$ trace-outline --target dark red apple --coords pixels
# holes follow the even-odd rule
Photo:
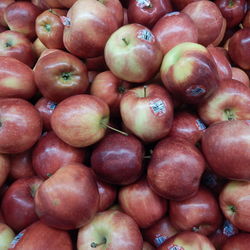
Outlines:
[[[37,59],[39,58],[43,51],[47,49],[45,45],[38,39],[40,38],[37,38],[34,42],[33,40],[32,47],[32,48],[34,55],[36,58]]]
[[[250,81],[248,76],[246,72],[243,70],[237,67],[232,67],[232,79],[237,80],[241,82],[247,86],[248,88],[250,85]]]
[[[185,7],[190,3],[192,2],[201,1],[199,0],[173,0],[171,1],[176,9],[180,11],[181,10]]]
[[[7,27],[6,20],[5,22],[4,16],[4,12],[5,10],[8,6],[9,5],[15,2],[15,0],[1,0],[0,3],[0,25],[6,27]]]
[[[90,71],[96,71],[100,72],[108,70],[104,57],[104,55],[99,56],[90,58],[86,58],[84,61],[89,72]]]
[[[248,250],[250,243],[250,233],[245,233],[243,232],[227,239],[225,243],[222,247],[221,250],[230,250],[234,249],[241,250]]]
[[[10,163],[10,159],[8,155],[0,154],[0,187],[2,186],[7,179],[8,176],[10,171],[11,165]]]
[[[250,10],[248,10],[243,20],[242,24],[244,28],[250,28]]]

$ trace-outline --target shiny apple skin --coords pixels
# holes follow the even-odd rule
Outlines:
[[[10,163],[10,159],[8,155],[0,154],[0,187],[2,186],[7,179],[8,176],[10,171],[11,166]]]
[[[37,17],[42,11],[42,10],[30,2],[25,1],[21,1],[19,2],[15,2],[9,5],[5,10],[4,14],[4,18],[7,24],[11,31],[12,30],[17,31],[25,35],[29,40],[34,41],[37,36],[36,37],[35,26],[35,21]]]
[[[208,125],[217,122],[231,120],[246,120],[250,119],[250,89],[239,81],[231,79],[232,80],[225,80],[221,81],[217,90],[207,99],[198,107],[198,111],[199,115],[204,122]]]
[[[171,49],[178,44],[184,42],[190,42],[197,43],[198,41],[198,31],[193,21],[187,14],[180,12],[172,12],[167,14],[166,14],[158,20],[156,24],[153,26],[152,31],[158,41],[158,42],[163,53],[164,54],[165,54]]]
[[[104,137],[106,129],[106,125],[109,120],[109,115],[110,113],[108,105],[104,101],[99,98],[92,95],[84,94],[69,97],[64,100],[58,104],[51,117],[51,121],[52,129],[60,139],[72,146],[77,147],[83,147],[91,145],[95,143]]]
[[[4,219],[9,226],[15,231],[19,232],[34,222],[38,220],[38,216],[36,215],[35,210],[34,196],[36,191],[43,181],[41,178],[33,176],[35,177],[24,178],[16,180],[12,183],[4,194],[1,204],[1,208],[3,215]]]
[[[172,224],[177,230],[184,231],[192,231],[200,233],[204,235],[208,235],[212,233],[220,226],[222,221],[222,217],[218,203],[216,199],[210,191],[204,188],[200,188],[196,195],[189,199],[182,201],[170,201],[169,206],[169,217]]]
[[[35,94],[37,90],[36,84],[35,83],[34,74],[31,68],[28,67],[28,66],[16,59],[8,56],[0,56],[0,98],[17,98],[28,99],[32,98]]]
[[[99,203],[99,195],[96,181],[91,169],[82,164],[76,163],[69,163],[60,168],[49,178],[42,183],[35,195],[35,207],[36,213],[41,220],[43,222],[50,226],[60,229],[65,230],[77,229],[86,224],[94,217],[98,209]]]
[[[127,185],[133,183],[139,178],[142,173],[143,169],[142,162],[144,150],[142,143],[135,137],[133,135],[125,136],[119,133],[112,133],[106,135],[96,146],[92,152],[91,157],[91,166],[94,171],[99,178],[111,184],[123,185]]]
[[[80,250],[90,249],[91,242],[99,242],[106,238],[106,242],[102,249],[113,250],[113,249],[126,250],[130,249],[137,250],[141,250],[143,245],[143,240],[138,226],[132,218],[124,213],[117,210],[112,210],[110,209],[103,212],[98,213],[90,223],[85,226],[81,227],[78,232],[77,243],[77,249]]]
[[[2,0],[0,3],[0,25],[6,27],[7,27],[7,24],[4,18],[4,12],[7,7],[11,4],[15,2],[15,0]]]
[[[201,141],[202,147],[202,151],[211,169],[217,174],[221,176],[229,179],[240,180],[244,180],[249,181],[250,179],[249,159],[250,151],[250,142],[248,136],[250,132],[250,123],[246,120],[232,120],[230,121],[224,121],[212,124],[207,128],[203,136]]]
[[[143,25],[149,28],[152,28],[157,21],[164,15],[167,13],[171,12],[173,10],[171,2],[168,0],[156,0],[144,1],[139,1],[135,0],[137,1],[129,1],[129,3],[127,11],[128,19],[128,23],[138,23]]]
[[[196,1],[188,4],[182,11],[183,12],[189,15],[194,22],[198,30],[198,43],[203,44],[201,45],[208,46],[209,44],[213,44],[215,41],[218,43],[213,45],[217,46],[220,42],[221,41],[217,41],[217,38],[222,35],[220,34],[222,29],[223,29],[225,34],[225,28],[223,24],[223,19],[224,19],[219,9],[215,3],[214,2],[202,0],[203,1]],[[223,38],[223,34],[221,38],[222,39]]]
[[[201,153],[194,145],[182,138],[174,137],[167,137],[159,142],[155,147],[152,155],[149,164],[147,172],[147,179],[152,189],[161,196],[167,199],[176,200],[184,200],[189,198],[193,196],[198,192],[201,176],[205,169],[205,161]]]
[[[250,28],[250,10],[248,10],[243,20],[242,24],[244,28]]]
[[[187,111],[178,111],[180,112],[175,112],[175,113],[171,129],[168,135],[169,136],[174,136],[181,137],[189,141],[190,143],[195,144],[200,140],[206,128],[206,126],[203,122],[199,117],[198,115],[191,113]]]
[[[42,124],[41,119],[39,113],[32,104],[27,101],[20,98],[0,98],[0,153],[8,153],[6,154],[20,153],[27,150],[33,146],[36,142],[40,136],[42,131]]]
[[[241,67],[241,68],[246,70],[250,70],[250,55],[249,51],[250,45],[250,28],[244,28],[240,30],[234,33],[234,34],[230,39],[229,41],[228,50],[230,57],[234,63]]]
[[[63,38],[63,34],[64,26],[60,18],[60,16],[64,16],[68,15],[66,10],[56,9],[49,9],[51,10],[46,10],[39,15],[36,19],[35,23],[35,27],[37,36],[40,40],[47,48],[52,49],[64,49]]]
[[[61,167],[66,164],[75,162],[79,163],[83,163],[85,155],[85,150],[73,147],[67,144],[58,138],[53,131],[51,131],[40,137],[34,148],[32,152],[32,162],[33,168],[37,175],[42,178],[45,179],[49,178],[52,175]]]
[[[32,44],[28,38],[26,38],[26,36],[21,33],[16,31],[7,30],[5,31],[0,33],[0,56],[7,56],[15,58],[27,65],[31,68],[33,67],[35,63],[35,59],[32,48]]]
[[[180,11],[186,7],[189,3],[199,1],[201,0],[173,0],[171,1],[176,9]]]
[[[230,250],[234,249],[241,250],[248,250],[250,243],[250,234],[248,233],[242,232],[234,236],[227,239],[225,243],[222,247],[221,250]]]
[[[140,228],[147,228],[151,226],[160,219],[164,216],[167,211],[167,200],[159,196],[155,193],[153,191],[149,186],[146,179],[144,178],[134,183],[121,188],[119,191],[118,197],[119,203],[123,211],[134,219]]]
[[[248,76],[245,72],[245,71],[237,67],[232,67],[232,79],[237,80],[241,82],[248,87],[250,86],[250,81]]]
[[[36,40],[35,38],[35,42],[34,40],[32,44],[32,48],[35,58],[37,59],[39,58],[43,51],[47,49],[45,45],[37,38]]]
[[[41,97],[35,104],[35,108],[39,111],[43,124],[43,128],[45,131],[49,131],[52,130],[51,126],[51,122],[50,122],[52,114],[55,109],[57,105],[58,104],[44,97]]]
[[[34,249],[39,250],[45,249],[48,250],[53,250],[57,249],[64,250],[73,250],[73,243],[70,236],[69,232],[53,228],[46,225],[40,221],[36,221],[28,227],[23,230],[18,234],[16,236],[12,242],[9,249],[12,250],[23,250],[21,249],[30,250]]]

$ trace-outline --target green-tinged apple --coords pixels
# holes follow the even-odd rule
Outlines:
[[[105,46],[104,54],[106,63],[109,68],[112,72],[115,75],[119,78],[126,81],[138,83],[144,82],[150,80],[157,72],[159,70],[163,55],[160,48],[158,43],[155,37],[149,29],[144,26],[139,24],[134,23],[132,24],[128,24],[123,26],[114,32],[109,38]]]
[[[34,55],[36,58],[37,59],[39,58],[43,51],[47,49],[47,47],[41,42],[39,38],[37,38],[37,40],[36,38],[34,42],[33,40],[32,47],[32,48]]]
[[[103,212],[98,213],[90,223],[80,228],[78,232],[77,245],[77,250],[93,249],[97,248],[105,250],[119,250],[126,250],[130,249],[137,250],[142,250],[143,242],[142,236],[137,224],[131,217],[120,211],[111,209]]]
[[[8,250],[13,239],[14,239],[15,235],[14,231],[6,224],[2,223],[0,223],[0,249],[3,250]]]
[[[174,47],[167,53],[165,55],[163,59],[160,71],[161,73],[161,78],[165,86],[173,96],[180,99],[184,102],[193,103],[199,103],[212,94],[217,87],[219,83],[219,78],[216,66],[208,50],[203,46],[197,43],[188,42],[184,42],[179,44]]]
[[[124,94],[121,100],[120,105],[120,111],[123,123],[131,132],[145,142],[151,142],[156,141],[163,138],[168,135],[172,125],[173,117],[173,109],[174,109],[172,100],[169,94],[164,87],[157,84],[150,84],[148,85],[140,86],[129,90]]]
[[[4,154],[0,154],[0,188],[3,185],[7,178],[10,172],[11,167],[10,160],[9,156]]]
[[[91,145],[95,143],[104,137],[105,133],[109,120],[109,108],[107,104],[102,100],[98,97],[92,95],[84,94],[79,95],[75,95],[67,98],[58,104],[51,117],[51,124],[52,128],[58,137],[65,142],[72,146],[77,147],[83,147]]]

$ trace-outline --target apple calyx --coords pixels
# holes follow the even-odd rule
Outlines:
[[[233,120],[235,119],[235,117],[234,113],[232,109],[225,109],[224,112],[226,116],[227,120],[230,120],[228,121]]]
[[[121,85],[119,86],[118,87],[118,92],[122,94],[126,92],[126,87],[122,85]]]
[[[44,25],[44,29],[48,32],[52,31],[51,30],[51,25],[47,23]]]
[[[70,72],[64,72],[61,74],[61,78],[65,81],[67,81],[71,79],[72,75],[72,73]]]
[[[98,248],[96,247],[103,245],[104,243],[105,245],[107,241],[106,238],[102,238],[104,239],[99,243],[93,242],[90,244],[91,248]]]
[[[228,210],[233,214],[237,213],[236,212],[236,207],[233,205],[228,205]]]
[[[6,49],[7,48],[12,47],[13,43],[11,41],[7,41],[5,44]]]
[[[234,0],[229,0],[228,6],[229,8],[233,8],[235,4]]]

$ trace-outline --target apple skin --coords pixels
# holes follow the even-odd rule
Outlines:
[[[217,46],[221,41],[224,35],[226,27],[226,22],[220,11],[220,10],[214,2],[202,0],[203,1],[196,1],[190,3],[181,11],[189,15],[194,22],[198,30],[198,43],[204,46],[208,46],[210,44]],[[218,38],[222,38],[219,41]]]
[[[222,211],[225,217],[234,225],[239,229],[248,232],[250,232],[250,216],[248,216],[248,212],[250,208],[249,192],[250,190],[250,183],[245,181],[229,181],[224,187],[219,197],[219,203]]]
[[[147,170],[147,179],[149,184],[154,191],[161,196],[167,199],[174,200],[184,200],[194,196],[198,192],[201,176],[205,169],[205,161],[201,153],[194,145],[182,138],[178,137],[167,137],[156,144]]]
[[[27,150],[33,146],[36,142],[40,136],[42,131],[42,124],[41,119],[39,113],[32,104],[27,101],[20,98],[0,98],[0,153],[8,153],[6,154],[20,153]]]
[[[250,9],[249,9],[246,14],[243,20],[242,24],[244,28],[250,28]]]
[[[73,250],[73,244],[69,232],[53,228],[46,225],[40,221],[36,221],[28,227],[21,231],[14,239],[11,243],[9,250],[23,250],[21,249],[30,250],[35,249],[40,250],[44,249],[49,250],[53,250],[57,249],[64,250]]]
[[[196,195],[189,199],[182,201],[170,201],[169,206],[169,217],[172,224],[177,230],[184,231],[192,231],[200,233],[204,235],[208,235],[212,233],[220,226],[222,221],[222,217],[219,206],[217,201],[213,195],[210,191],[202,187],[196,194]]]
[[[85,147],[91,145],[95,143],[104,137],[106,129],[106,125],[108,124],[110,111],[108,105],[104,101],[97,97],[92,95],[84,94],[79,95],[75,95],[67,98],[58,104],[51,117],[51,125],[53,130],[60,139],[72,146],[77,147]]]
[[[168,135],[169,136],[181,137],[189,141],[190,143],[195,144],[200,140],[206,128],[206,126],[203,122],[199,117],[198,115],[191,113],[188,111],[182,110],[184,111],[175,112],[173,121],[171,129]]]
[[[201,140],[202,147],[202,151],[207,161],[210,168],[217,174],[221,176],[229,179],[240,180],[250,180],[249,158],[250,152],[250,143],[248,139],[248,135],[250,132],[250,126],[249,121],[245,120],[232,120],[230,121],[224,121],[212,124],[207,128]]]
[[[134,219],[137,224],[140,228],[147,228],[151,226],[160,219],[164,216],[167,211],[167,200],[166,200],[159,196],[155,193],[153,191],[149,186],[146,179],[144,178],[134,183],[121,188],[119,191],[118,197],[119,203],[123,211]],[[150,206],[147,205],[150,204]]]
[[[34,176],[35,177],[24,178],[16,180],[12,183],[4,194],[1,204],[1,208],[5,222],[14,230],[18,232],[30,225],[34,222],[38,220],[38,216],[36,215],[35,210],[34,196],[38,188],[42,184],[43,180],[41,178]]]
[[[35,95],[37,88],[35,83],[34,74],[31,68],[26,65],[20,61],[14,58],[7,56],[0,56],[0,98],[16,98],[29,99]]]
[[[64,230],[70,230],[79,228],[89,222],[95,215],[98,209],[99,203],[99,195],[96,181],[91,169],[82,164],[76,163],[68,163],[60,168],[49,178],[42,183],[35,195],[35,207],[36,213],[41,220],[43,222],[50,226]]]
[[[177,45],[168,52],[164,56],[161,67],[160,72],[163,83],[169,92],[176,98],[182,100],[182,102],[196,104],[202,101],[208,97],[214,92],[217,87],[219,83],[219,79],[217,69],[215,64],[210,54],[206,48],[198,43],[185,42]]]
[[[104,55],[101,55],[101,56],[89,58],[87,58],[84,60],[87,68],[89,72],[90,71],[96,71],[100,73],[103,71],[107,71],[108,70],[104,57]]]
[[[149,29],[144,26],[139,24],[134,23],[125,25],[116,30],[109,38],[105,46],[104,54],[105,60],[107,65],[114,75],[123,80],[131,82],[139,83],[147,81],[151,79],[157,72],[159,70],[163,55],[160,48],[158,43],[155,37]],[[150,64],[148,63],[150,60]]]
[[[29,40],[34,41],[37,36],[36,37],[35,26],[35,21],[37,17],[42,11],[42,10],[30,2],[24,1],[18,1],[20,2],[15,2],[11,4],[5,9],[4,16],[5,21],[10,29],[10,30],[17,31],[25,35]]]
[[[250,244],[250,234],[242,232],[234,236],[227,239],[225,243],[222,247],[221,250],[230,250],[234,249],[241,250],[247,250]]]
[[[32,48],[32,44],[28,38],[26,38],[26,36],[21,33],[16,31],[7,30],[5,31],[0,33],[0,56],[7,56],[15,58],[32,68],[33,67],[35,63],[35,59]]]
[[[205,250],[203,249],[210,250],[216,250],[215,248],[209,239],[205,236],[201,234],[194,232],[186,231],[178,234],[165,241],[161,246],[156,249],[159,250],[164,250],[168,249],[172,250],[177,249],[183,250],[181,249],[190,250]]]
[[[237,67],[232,67],[232,79],[237,80],[241,82],[248,87],[250,86],[250,81],[248,75],[241,69]]]
[[[173,0],[170,2],[172,2],[175,8],[176,9],[180,11],[186,7],[189,3],[199,1],[201,0]]]
[[[43,128],[45,131],[49,131],[52,130],[51,125],[51,118],[52,114],[55,109],[57,105],[58,104],[44,97],[41,97],[35,104],[35,108],[39,111],[43,124]]]
[[[132,84],[128,82],[122,80],[117,77],[110,71],[105,71],[97,74],[94,79],[90,87],[90,94],[98,97],[105,101],[109,106],[110,110],[112,116],[119,116],[120,114],[120,102],[122,97],[131,86]]]
[[[250,119],[250,89],[239,81],[231,79],[232,80],[224,80],[220,82],[218,89],[207,99],[199,105],[198,110],[199,115],[204,122],[208,125],[217,122],[221,121],[234,120],[246,120]]]
[[[143,242],[143,246],[142,250],[155,250],[155,247],[154,247],[147,242],[145,241]]]
[[[66,164],[74,162],[81,163],[84,161],[85,155],[85,150],[83,149],[73,147],[67,144],[57,137],[53,131],[51,131],[40,137],[34,148],[32,152],[32,165],[35,172],[38,176],[44,179],[48,178],[52,175],[61,167]]]
[[[193,21],[187,14],[180,12],[171,12],[166,14],[158,20],[156,24],[153,26],[152,31],[158,41],[163,54],[166,54],[167,52],[178,44],[184,42],[189,42],[198,43],[198,31]]]
[[[0,187],[2,186],[7,179],[8,176],[10,172],[11,167],[10,163],[10,159],[8,155],[0,154]]]
[[[39,38],[37,38],[37,40],[36,38],[34,42],[33,40],[32,47],[33,53],[37,60],[39,58],[43,51],[47,49],[47,47],[41,42]]]
[[[94,242],[98,244],[102,242],[106,241],[101,248],[108,250],[114,249],[125,250],[130,249],[137,250],[141,250],[143,245],[143,240],[140,232],[138,226],[132,218],[124,213],[117,210],[106,210],[106,211],[98,213],[90,223],[80,228],[78,232],[77,243],[77,249],[80,250],[91,249],[91,244]]]
[[[167,13],[171,12],[173,10],[171,2],[168,0],[151,0],[149,1],[129,1],[129,3],[127,11],[128,19],[128,23],[137,23],[145,26],[149,28],[152,28],[157,21],[164,15]]]
[[[169,217],[163,217],[151,226],[143,230],[142,231],[143,236],[145,240],[146,240],[153,245],[153,246],[158,247],[164,243],[167,239],[177,234],[179,232],[178,231],[171,223]]]
[[[134,88],[129,89],[123,96],[120,103],[120,111],[122,120],[124,124],[132,133],[138,137],[144,142],[151,142],[156,141],[163,138],[168,135],[172,125],[174,108],[171,96],[169,94],[164,87],[157,84],[152,83],[152,84],[141,86]]]
[[[4,12],[7,7],[11,4],[15,2],[15,0],[2,0],[0,3],[0,25],[6,27],[7,27],[7,24],[4,18]]]
[[[249,51],[250,43],[250,28],[243,28],[234,33],[232,37],[230,39],[228,46],[228,52],[232,61],[243,69],[248,70],[250,70],[250,55]]]
[[[79,57],[84,58],[94,57],[101,56],[103,53],[105,45],[107,41],[110,36],[119,26],[115,16],[113,15],[111,10],[103,3],[98,1],[92,0],[83,0],[81,1],[77,1],[69,10],[67,16],[70,21],[70,25],[64,28],[63,40],[65,48],[71,53]],[[83,37],[86,39],[81,39]]]
[[[10,245],[10,244],[14,238],[15,236],[15,234],[13,230],[6,224],[0,222],[0,246],[1,250],[8,250]]]
[[[143,144],[135,137],[133,135],[125,136],[119,133],[110,133],[105,136],[96,146],[93,150],[91,156],[91,166],[97,176],[102,180],[108,183],[118,185],[127,185],[132,183],[139,179],[142,173],[143,169],[142,161],[144,152]]]
[[[35,23],[35,27],[37,36],[40,40],[47,48],[52,49],[64,49],[63,38],[63,34],[64,26],[59,16],[64,16],[68,15],[66,10],[56,9],[48,9],[50,10],[46,10],[39,15],[36,19]]]

